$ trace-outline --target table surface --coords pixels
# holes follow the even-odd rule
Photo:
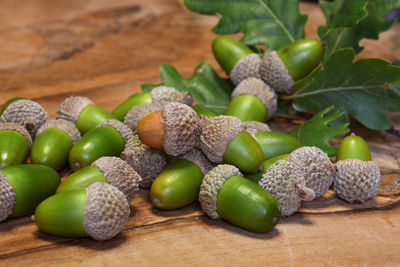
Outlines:
[[[60,238],[40,232],[29,216],[0,223],[0,266],[17,265],[118,265],[133,263],[141,266],[164,265],[184,266],[203,265],[312,265],[336,266],[349,265],[391,266],[400,264],[400,183],[395,183],[400,180],[400,140],[385,132],[370,131],[353,122],[352,130],[366,138],[375,160],[381,169],[382,181],[377,197],[362,205],[350,205],[336,198],[331,190],[318,200],[304,204],[298,213],[282,220],[275,230],[265,234],[252,233],[234,226],[222,220],[212,220],[202,213],[198,203],[173,211],[162,211],[152,208],[148,201],[148,191],[142,189],[131,204],[132,214],[124,231],[112,240],[105,242],[98,242],[89,238],[77,239]],[[128,0],[109,1],[105,0],[88,1],[74,0],[36,0],[26,1],[0,0],[0,104],[15,96],[24,96],[39,102],[53,119],[58,106],[68,95],[79,95],[89,97],[98,105],[110,111],[128,96],[139,91],[141,83],[160,83],[158,69],[161,63],[173,64],[183,76],[190,76],[195,66],[202,61],[209,62],[222,74],[211,54],[210,44],[215,35],[210,30],[217,21],[216,17],[198,15],[187,10],[180,0],[151,0],[146,1]],[[389,61],[400,58],[400,25],[396,25],[391,30],[380,35],[380,40],[363,40],[361,44],[367,47],[358,57],[379,57]],[[317,26],[324,23],[323,15],[315,4],[301,3],[300,10],[310,16],[306,25],[306,37],[316,37]],[[276,121],[271,124],[282,131],[292,123],[280,124]],[[400,115],[390,114],[395,125],[400,125]]]

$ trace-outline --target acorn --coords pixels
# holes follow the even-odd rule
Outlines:
[[[270,51],[264,55],[259,71],[261,78],[278,93],[288,93],[294,84],[294,82],[304,77],[314,69],[317,67],[323,56],[323,47],[319,41],[315,39],[301,39],[288,44],[275,51]]]
[[[0,115],[2,115],[2,114],[7,107],[12,103],[18,100],[27,100],[27,98],[23,97],[15,97],[8,99],[2,106],[2,107],[0,111]]]
[[[32,144],[32,140],[30,135],[26,129],[18,124],[14,123],[0,123],[0,169],[13,165],[21,164],[26,162]]]
[[[161,110],[161,108],[159,105],[152,103],[141,103],[131,108],[127,114],[126,115],[123,121],[135,134],[136,132],[137,125],[141,118],[143,117],[151,112]]]
[[[129,204],[124,194],[114,186],[106,183],[96,182],[84,189],[65,192],[53,195],[45,200],[36,208],[34,217],[37,227],[42,231],[51,234],[64,237],[82,237],[89,236],[95,240],[104,241],[112,238],[123,230],[129,217],[130,211]]]
[[[243,177],[239,169],[234,166],[226,164],[220,164],[206,174],[201,185],[199,196],[199,201],[204,212],[213,219],[217,219],[222,218],[237,226],[241,227],[250,231],[263,233],[272,230],[279,221],[281,216],[278,202],[274,197],[255,183]]]
[[[261,131],[271,131],[271,130],[268,124],[263,122],[255,121],[244,121],[246,122],[242,122],[242,124],[245,130],[249,132],[252,136]]]
[[[254,134],[257,141],[260,145],[264,154],[265,160],[282,154],[287,154],[300,147],[301,147],[301,143],[294,137],[288,134],[280,132],[272,131],[260,131]]]
[[[152,98],[149,92],[139,92],[130,96],[124,101],[121,103],[111,112],[118,120],[123,121],[128,112],[134,107],[140,104],[147,103],[152,103]]]
[[[139,173],[142,179],[139,183],[139,186],[143,188],[150,188],[154,180],[159,173],[163,170],[167,163],[166,158],[162,151],[152,148],[142,143],[139,138],[138,135],[134,135],[127,143],[124,149],[120,155],[121,159],[127,162],[135,171]]]
[[[232,83],[236,86],[242,81],[247,78],[252,77],[260,78],[259,70],[262,60],[260,56],[256,54],[248,47],[244,44],[230,37],[226,36],[219,36],[215,38],[212,44],[212,49],[214,56],[222,68],[229,76]]]
[[[38,129],[37,135],[33,143],[30,158],[32,163],[37,164],[45,165],[50,167],[57,171],[61,169],[67,165],[69,153],[72,147],[80,138],[80,133],[76,126],[72,122],[60,119],[58,120],[49,120]]]
[[[162,149],[169,155],[176,156],[183,154],[191,150],[198,141],[201,129],[199,119],[195,111],[185,104],[174,102],[166,104],[160,111],[155,111],[143,117],[139,122],[137,126],[137,130],[140,140],[145,144],[153,148]]]
[[[195,201],[197,198],[204,175],[215,166],[211,163],[210,163],[201,151],[195,148],[180,156],[167,165],[163,171],[158,175],[151,186],[150,195],[150,200],[155,207],[162,209],[175,209],[183,207]]]
[[[36,102],[30,100],[24,99],[20,99],[10,103],[7,107],[3,112],[0,118],[0,122],[13,122],[18,124],[24,127],[29,133],[32,139],[34,139],[36,135],[37,130],[49,119],[48,114],[42,106]]]
[[[259,171],[255,173],[244,173],[244,177],[258,184],[258,183],[261,179],[263,174],[269,169],[269,167],[273,165],[276,161],[281,160],[287,160],[289,154],[282,154],[265,160],[259,168],[259,170],[261,166],[261,171]]]
[[[313,190],[306,187],[305,175],[297,165],[287,160],[278,160],[267,169],[267,171],[263,174],[261,179],[258,184],[276,198],[280,205],[282,217],[286,217],[291,215],[297,211],[300,208],[302,200],[309,201],[313,200],[315,198],[315,194]]]
[[[231,100],[226,111],[226,115],[235,116],[244,121],[258,121],[263,122],[272,117],[275,113],[277,109],[277,96],[274,90],[262,81],[261,79],[253,77],[249,77],[239,83],[231,94]]]
[[[204,106],[197,104],[191,106],[192,109],[195,110],[199,117],[201,116],[199,115],[203,115],[207,117],[213,117],[218,116],[218,114],[212,110]]]
[[[117,120],[106,120],[98,125],[97,127],[84,134],[73,146],[70,151],[69,158],[69,165],[72,170],[76,170],[80,168],[88,166],[97,159],[103,156],[119,156],[124,149],[126,144],[133,136],[132,131],[123,123]]]
[[[326,153],[317,147],[314,146],[312,147],[305,146],[297,149],[290,153],[288,157],[288,161],[290,161],[297,165],[303,172],[305,175],[306,182],[306,186],[314,191],[316,197],[318,197],[327,191],[332,183],[334,176],[334,166]]]
[[[263,152],[260,146],[254,138],[244,129],[241,121],[237,117],[220,115],[216,117],[210,118],[203,117],[201,122],[202,130],[200,138],[200,145],[203,152],[211,162],[217,163],[221,163],[223,162],[234,165],[244,172],[255,172],[260,165],[264,160]]]
[[[371,154],[367,144],[363,138],[352,133],[351,135],[344,138],[343,139],[340,144],[339,147],[336,157],[337,161],[341,160],[350,159],[358,159],[366,161],[368,161],[372,160]]]
[[[41,201],[54,194],[58,185],[60,184],[60,177],[56,171],[46,166],[34,164],[22,164],[8,167],[0,170],[0,221],[10,218],[18,217],[28,215],[33,213],[36,207]]]
[[[80,96],[70,96],[63,101],[59,107],[56,113],[56,119],[62,119],[73,122],[77,127],[82,135],[94,128],[101,123],[106,120],[117,119],[116,117],[107,111],[95,105],[89,98]]]

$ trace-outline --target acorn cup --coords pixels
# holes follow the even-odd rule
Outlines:
[[[57,171],[67,166],[69,153],[72,147],[80,138],[80,133],[76,126],[71,122],[59,119],[61,120],[49,120],[39,128],[35,139],[32,146],[30,157],[32,163],[37,164],[45,165],[52,168]]]
[[[288,93],[294,84],[294,82],[304,77],[314,69],[317,67],[323,56],[323,47],[319,41],[315,39],[301,39],[288,44],[275,51],[268,52],[264,56],[261,64],[259,68],[259,72],[262,79],[278,93]]]
[[[0,116],[1,116],[5,109],[12,103],[18,100],[28,100],[27,98],[23,97],[15,97],[8,99],[2,106],[2,107],[0,111]]]
[[[294,137],[288,134],[280,132],[270,131],[260,131],[254,134],[257,141],[260,145],[264,154],[265,159],[269,159],[276,156],[290,153],[294,150],[301,147],[301,143]]]
[[[175,209],[183,207],[195,201],[197,198],[204,175],[215,166],[211,163],[210,163],[201,151],[195,148],[175,159],[165,167],[163,171],[158,175],[151,186],[150,195],[150,200],[155,207],[161,209]]]
[[[37,226],[41,231],[51,234],[64,237],[84,237],[89,236],[94,239],[100,241],[104,241],[112,238],[123,230],[129,217],[130,211],[129,204],[124,194],[115,187],[109,184],[100,182],[96,182],[84,189],[80,190],[69,191],[53,195],[39,204],[35,211],[34,219]]]
[[[124,122],[135,134],[137,131],[137,126],[139,121],[146,115],[152,112],[161,110],[161,108],[159,105],[152,103],[141,103],[131,108],[124,118]]]
[[[238,118],[243,121],[256,121],[263,122],[270,118],[275,114],[277,107],[277,96],[274,90],[264,83],[260,78],[250,77],[241,81],[231,94],[231,100],[226,111],[226,115],[239,117]]]
[[[0,221],[10,218],[18,217],[28,215],[33,213],[36,207],[41,201],[54,194],[58,185],[60,184],[60,177],[57,172],[47,166],[32,164],[22,164],[8,167],[0,170]]]
[[[202,117],[201,124],[202,132],[200,138],[200,145],[203,152],[211,162],[218,163],[223,163],[223,162],[234,165],[244,172],[256,172],[258,168],[264,160],[263,152],[260,146],[257,142],[244,128],[241,121],[237,117],[220,115],[216,117],[210,118]]]
[[[226,36],[219,36],[215,38],[212,44],[212,49],[214,56],[224,71],[229,75],[230,79],[235,86],[245,79],[251,77],[261,78],[259,72],[259,68],[262,62],[261,57],[244,44],[230,37]]]
[[[0,169],[2,169],[13,165],[22,164],[26,162],[32,144],[32,140],[30,135],[26,129],[18,124],[14,123],[0,123]]]
[[[247,131],[254,137],[257,132],[264,131],[271,131],[271,130],[268,124],[263,122],[255,121],[245,121],[247,122],[243,122],[242,124],[245,130]]]
[[[60,193],[70,191],[83,189],[96,182],[103,182],[111,184],[124,193],[129,203],[133,200],[135,194],[139,188],[139,183],[142,179],[138,173],[127,163],[123,160],[117,157],[101,157],[91,164],[91,166],[79,169],[68,176],[61,182],[56,191],[56,193]]]
[[[101,123],[106,120],[117,119],[116,117],[107,111],[95,105],[90,99],[86,97],[76,96],[70,96],[63,101],[59,107],[56,113],[56,119],[62,119],[73,122],[77,127],[82,135],[94,128]]]
[[[127,142],[133,137],[133,133],[126,125],[119,121],[115,120],[106,120],[93,129],[88,132],[74,144],[70,151],[69,158],[69,165],[72,170],[76,170],[80,168],[87,167],[97,159],[103,156],[119,156],[124,149]]]
[[[206,174],[201,185],[199,196],[199,201],[204,212],[213,219],[217,219],[222,218],[235,225],[250,231],[263,233],[272,230],[279,221],[281,216],[279,205],[277,200],[269,193],[253,182],[243,177],[238,168],[227,164],[220,164]]]

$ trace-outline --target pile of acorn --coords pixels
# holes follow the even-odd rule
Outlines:
[[[107,240],[118,234],[125,227],[130,211],[129,205],[139,187],[150,188],[150,201],[156,207],[162,209],[178,209],[198,199],[204,212],[214,219],[222,218],[238,226],[254,232],[267,232],[274,228],[282,217],[296,213],[303,200],[308,201],[320,196],[330,188],[331,184],[339,197],[351,203],[361,203],[375,195],[380,181],[379,167],[373,162],[366,142],[361,137],[348,135],[341,143],[334,165],[326,153],[316,147],[302,147],[297,139],[285,133],[271,131],[265,121],[273,116],[277,107],[277,94],[289,92],[295,81],[307,75],[319,64],[324,50],[318,40],[308,39],[296,41],[261,57],[243,44],[228,37],[216,37],[213,43],[214,55],[235,86],[230,103],[225,115],[218,115],[204,106],[194,105],[192,95],[166,86],[155,87],[151,92],[135,93],[109,113],[85,97],[71,96],[63,101],[56,112],[56,120],[51,120],[45,110],[36,102],[20,97],[11,98],[2,107],[0,121],[0,220],[33,214],[39,230],[56,235],[70,237],[89,236],[97,240]],[[67,166],[74,171],[62,180],[58,172]],[[25,164],[29,156],[31,164]]]

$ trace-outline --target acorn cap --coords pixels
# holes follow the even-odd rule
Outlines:
[[[164,131],[163,148],[166,153],[175,156],[177,156],[185,153],[192,149],[198,141],[201,131],[199,117],[195,111],[187,105],[175,102],[172,102],[165,105],[161,111],[161,113]]]
[[[155,111],[159,110],[162,108],[158,105],[153,103],[142,103],[140,104],[132,107],[125,117],[124,122],[135,134],[136,132],[137,125],[140,120],[145,114]]]
[[[230,79],[235,86],[236,86],[242,81],[247,78],[252,77],[261,78],[259,72],[260,65],[262,64],[262,60],[260,56],[258,54],[252,53],[240,59],[236,64],[230,73]]]
[[[15,203],[15,194],[13,188],[8,181],[5,176],[3,172],[0,169],[0,222],[5,220],[10,214],[11,216]]]
[[[203,174],[204,175],[208,173],[211,169],[215,167],[215,164],[211,163],[202,152],[201,150],[194,148],[193,149],[182,155],[177,158],[179,158],[188,160],[195,164],[199,167]]]
[[[277,108],[277,95],[273,89],[266,84],[260,78],[250,77],[240,82],[238,86],[236,86],[231,95],[231,99],[236,96],[245,94],[254,96],[260,99],[268,111],[268,119],[275,115]]]
[[[244,129],[245,130],[257,140],[257,139],[255,135],[257,132],[264,131],[271,131],[270,127],[265,123],[257,121],[245,121],[247,122],[242,122]]]
[[[96,182],[85,189],[87,193],[86,204],[84,211],[84,216],[82,224],[87,234],[91,237],[96,240],[102,241],[110,239],[122,231],[126,224],[130,213],[130,208],[127,200],[124,194],[115,187],[106,183]]]
[[[104,175],[104,176],[109,182],[111,184],[118,188],[122,192],[124,193],[129,204],[134,198],[135,194],[139,188],[139,184],[142,180],[141,176],[125,161],[117,157],[101,157],[91,164],[97,166]]]
[[[193,105],[193,98],[191,94],[186,92],[181,92],[172,87],[163,86],[160,86],[153,88],[150,93],[153,102],[161,107],[163,107],[168,103],[173,102],[177,102],[185,104],[189,106]]]
[[[38,129],[37,134],[38,135],[43,131],[46,129],[51,128],[57,128],[65,132],[70,138],[73,144],[75,144],[81,137],[81,135],[78,129],[75,125],[75,124],[69,121],[61,119],[56,119],[58,120],[49,120],[45,123]]]
[[[233,176],[243,176],[237,167],[227,164],[220,164],[208,172],[204,177],[200,188],[199,197],[199,201],[204,212],[213,219],[219,219],[220,217],[217,211],[217,199],[219,190],[222,188],[226,180]]]
[[[347,159],[345,160],[341,160],[336,163],[336,171],[334,179],[334,190],[339,197],[350,203],[362,203],[375,196],[380,183],[380,170],[374,161],[364,161],[356,159]]]
[[[0,131],[5,130],[14,130],[20,133],[26,140],[29,146],[29,150],[31,148],[32,144],[32,139],[29,133],[25,128],[20,125],[16,123],[10,122],[2,122],[4,123],[0,123]]]
[[[262,63],[260,67],[260,75],[262,79],[278,93],[288,93],[293,85],[294,85],[294,81],[290,75],[286,67],[278,55],[276,51],[271,51],[264,55]]]
[[[327,154],[317,147],[301,147],[291,152],[286,160],[293,162],[305,173],[306,186],[314,190],[316,198],[324,193],[328,190],[333,180],[334,176],[334,166],[330,160]]]
[[[125,160],[135,171],[139,173],[142,179],[139,183],[139,186],[143,188],[149,188],[159,173],[163,170],[166,165],[166,159],[162,151],[149,147],[141,142],[138,135],[134,135],[132,139],[126,144],[124,151],[120,155],[121,159]]]
[[[201,127],[202,131],[200,138],[200,145],[203,152],[211,162],[218,163],[223,163],[223,155],[229,143],[244,129],[242,123],[239,118],[232,116],[228,116],[220,115],[215,117],[210,118],[202,117],[201,123]]]
[[[259,181],[259,185],[275,197],[279,203],[282,217],[284,217],[294,214],[300,207],[302,199],[308,201],[314,199],[315,195],[312,189],[307,188],[305,185],[306,184],[304,174],[298,166],[291,162],[286,160],[278,160],[263,174],[261,180]]]
[[[89,98],[80,96],[70,96],[63,101],[56,112],[56,119],[63,119],[75,123],[78,119],[80,113],[86,106],[90,104],[94,105],[94,104]]]
[[[131,129],[128,126],[121,122],[117,120],[112,119],[110,120],[106,120],[96,126],[96,128],[104,126],[108,126],[112,127],[120,133],[125,142],[125,144],[128,143],[129,140],[133,138],[133,133]]]
[[[0,118],[0,122],[13,122],[18,124],[24,127],[29,133],[32,139],[36,136],[36,132],[41,126],[43,124],[49,119],[48,114],[42,106],[36,102],[29,100],[17,100],[9,105],[4,111]]]

